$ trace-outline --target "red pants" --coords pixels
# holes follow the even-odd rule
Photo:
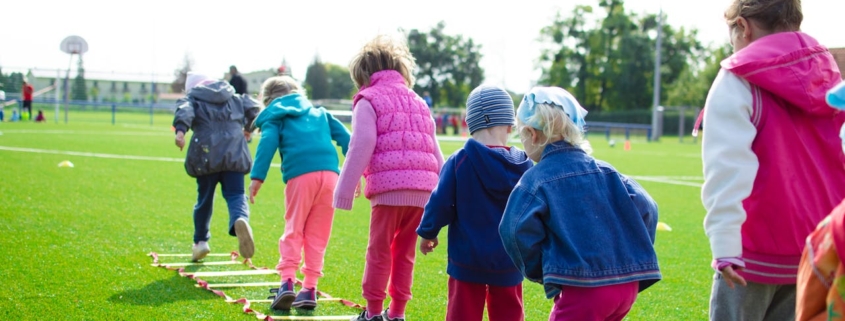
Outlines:
[[[332,203],[333,192],[339,175],[332,171],[318,171],[302,175],[288,181],[285,190],[285,231],[279,242],[280,259],[276,269],[280,271],[281,279],[296,279],[296,271],[300,264],[304,254],[304,260],[302,270],[304,277],[303,286],[309,288],[315,288],[319,278],[323,276],[324,257],[331,233],[334,210]]]
[[[638,293],[638,282],[631,282],[622,284],[597,287],[582,287],[564,286],[563,291],[555,303],[550,314],[549,321],[620,321],[627,315],[635,301]]]
[[[449,297],[447,310],[446,321],[482,321],[484,312],[485,301],[486,301],[489,321],[524,321],[522,289],[522,284],[508,287],[504,287],[460,281],[450,277],[448,284]]]
[[[400,206],[385,206],[379,205],[372,208],[370,223],[369,241],[367,249],[365,269],[362,282],[363,292],[363,297],[368,301],[367,310],[374,314],[381,312],[383,302],[386,297],[385,289],[389,287],[389,293],[391,297],[391,311],[398,310],[404,311],[404,304],[412,298],[411,288],[413,283],[413,275],[417,237],[416,230],[420,223],[423,211],[422,207]]]

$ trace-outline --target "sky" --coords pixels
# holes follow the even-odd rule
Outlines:
[[[89,51],[83,55],[85,71],[150,75],[151,81],[170,81],[187,54],[194,60],[194,70],[215,77],[222,77],[230,65],[236,65],[241,72],[277,68],[285,58],[295,78],[304,80],[306,68],[318,54],[322,62],[346,65],[364,43],[381,33],[396,34],[399,29],[428,31],[441,20],[446,24],[445,33],[471,38],[482,47],[481,67],[485,69],[486,83],[500,85],[515,92],[526,92],[540,76],[536,63],[541,45],[538,41],[540,30],[551,23],[558,12],[567,17],[578,3],[597,7],[599,0],[532,0],[487,2],[456,0],[395,1],[375,0],[339,1],[303,0],[299,1],[259,0],[215,1],[152,0],[131,2],[82,0],[68,1],[31,0],[27,1],[4,1],[0,6],[0,65],[5,73],[33,68],[50,69],[68,69],[71,57],[60,50],[60,42],[69,35],[81,36],[89,44]],[[656,13],[662,8],[671,26],[697,29],[703,44],[721,45],[729,40],[723,14],[731,0],[626,0],[626,10],[639,14]],[[845,1],[839,0],[803,0],[804,21],[801,29],[829,47],[845,47],[845,36],[837,25],[845,8]]]

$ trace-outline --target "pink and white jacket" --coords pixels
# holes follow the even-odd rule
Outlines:
[[[439,180],[439,173],[443,163],[443,157],[435,137],[435,125],[429,109],[421,97],[408,88],[401,74],[392,70],[375,72],[370,78],[370,85],[361,89],[354,99],[351,141],[335,192],[334,207],[342,209],[351,209],[354,192],[362,174],[366,178],[365,196],[371,200],[371,206],[383,205],[424,207]]]
[[[708,95],[705,107],[702,157],[705,183],[702,188],[702,200],[707,212],[704,223],[714,259],[741,258],[746,268],[739,273],[749,281],[770,284],[795,284],[798,265],[806,239],[816,226],[845,196],[845,160],[837,134],[845,119],[845,114],[829,107],[825,101],[825,92],[841,81],[841,75],[830,52],[810,36],[800,32],[783,32],[760,38],[722,62],[722,68]]]

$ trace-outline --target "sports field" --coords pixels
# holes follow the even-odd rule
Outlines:
[[[110,125],[110,114],[101,117],[93,114],[89,118],[103,121],[55,123],[50,113],[46,124],[0,122],[0,256],[6,258],[0,271],[4,292],[0,301],[0,320],[43,319],[97,320],[102,319],[206,319],[251,320],[256,316],[244,314],[243,305],[228,303],[220,296],[196,287],[197,281],[179,275],[176,271],[151,266],[152,260],[147,253],[190,253],[192,234],[192,209],[196,196],[196,182],[185,173],[182,163],[184,153],[174,146],[169,114],[156,114],[151,127],[149,114],[129,114],[116,125]],[[611,149],[603,137],[592,137],[595,157],[606,160],[622,172],[637,178],[659,204],[659,220],[668,224],[673,231],[658,231],[656,246],[664,279],[640,295],[627,320],[706,320],[711,274],[708,244],[702,229],[703,210],[699,198],[701,179],[700,145],[677,143],[677,138],[665,137],[660,144],[634,140],[630,151],[623,150],[621,142]],[[363,304],[360,285],[367,241],[369,204],[363,197],[356,200],[353,211],[337,211],[326,259],[325,275],[318,289],[334,296]],[[255,266],[273,268],[278,260],[278,239],[283,230],[283,185],[278,167],[272,170],[254,205],[249,210],[256,243]],[[444,319],[446,300],[446,232],[441,233],[441,247],[427,256],[418,255],[415,273],[414,296],[407,310],[407,319],[432,321]],[[227,253],[237,250],[237,240],[225,234],[227,221],[225,202],[218,191],[212,226],[211,253]],[[547,320],[552,301],[545,299],[540,284],[524,283],[526,320]],[[209,283],[278,282],[276,275],[253,275],[249,276],[199,277]],[[352,316],[359,311],[333,301],[322,301],[313,316]],[[220,289],[232,298],[266,299],[270,286]],[[214,271],[249,270],[245,265],[187,266],[185,271]],[[263,314],[284,315],[269,309],[269,303],[253,302],[250,308]],[[442,142],[441,147],[447,156],[462,146],[461,142]],[[160,257],[161,262],[188,262],[188,258]],[[73,162],[74,168],[56,166],[65,159]],[[209,257],[205,261],[224,260],[228,257]]]

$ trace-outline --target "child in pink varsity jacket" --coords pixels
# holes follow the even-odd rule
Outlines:
[[[366,262],[362,283],[363,295],[367,302],[366,310],[351,320],[404,320],[405,308],[411,297],[416,241],[416,229],[420,223],[424,208],[439,180],[439,174],[444,161],[435,137],[435,125],[429,109],[424,100],[411,90],[414,80],[412,74],[415,62],[406,44],[400,40],[381,35],[366,44],[350,63],[350,73],[360,90],[353,99],[352,134],[346,160],[341,171],[334,197],[334,208],[350,210],[362,175],[366,179],[365,196],[370,200],[372,208]],[[391,299],[389,309],[382,309],[388,283]]]
[[[799,0],[734,0],[725,15],[735,53],[725,61],[708,95],[704,112],[703,161],[704,183],[701,196],[706,212],[704,227],[711,246],[715,274],[710,301],[710,320],[793,320],[795,316],[796,274],[805,239],[816,226],[845,196],[845,160],[836,135],[845,120],[845,115],[827,106],[824,94],[841,81],[840,71],[828,50],[813,38],[799,31],[803,17]]]

